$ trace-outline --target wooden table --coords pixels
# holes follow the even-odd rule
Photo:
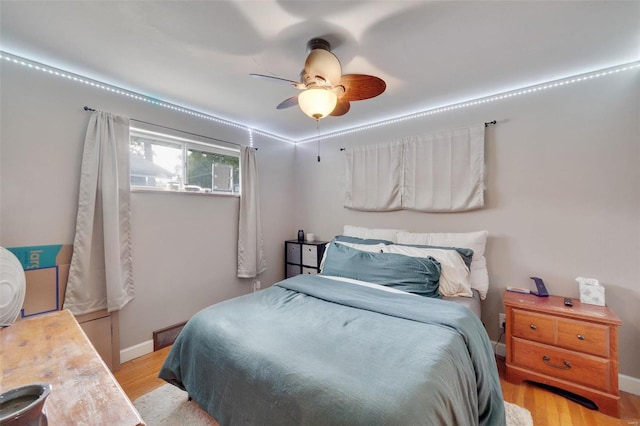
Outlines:
[[[16,322],[9,327],[0,330],[0,391],[35,382],[43,382],[51,384],[52,389],[45,405],[49,425],[87,424],[116,425],[144,425],[142,418],[108,369],[71,313],[66,310],[37,316]]]

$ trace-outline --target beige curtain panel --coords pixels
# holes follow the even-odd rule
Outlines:
[[[256,157],[256,150],[252,147],[242,146],[240,156],[241,188],[239,218],[237,263],[238,261],[237,277],[242,278],[253,278],[266,270],[266,261],[260,212],[258,171]]]
[[[91,113],[87,129],[82,160],[76,230],[64,306],[74,314],[78,315],[106,309],[110,312],[120,310],[134,297],[130,237],[129,125],[129,119],[100,111]]]
[[[345,207],[356,210],[371,211],[384,211],[404,209],[428,212],[446,212],[470,210],[484,207],[484,123],[470,128],[449,130],[431,134],[424,134],[382,144],[345,149],[346,167]]]
[[[345,155],[347,164],[346,175],[346,189],[344,206],[351,209],[370,211],[389,211],[401,209],[401,205],[403,149],[402,142],[397,141],[377,145],[363,146],[345,149]]]
[[[484,207],[484,124],[469,128],[450,130],[442,132],[412,137],[404,141],[404,174],[402,204],[404,209],[432,212],[445,212],[470,210]]]

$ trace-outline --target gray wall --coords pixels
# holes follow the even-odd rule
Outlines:
[[[283,239],[293,238],[298,227],[327,240],[340,232],[344,224],[405,229],[416,232],[459,232],[487,229],[490,234],[487,250],[491,286],[489,296],[483,304],[483,320],[492,339],[498,338],[497,313],[502,312],[501,295],[506,286],[531,287],[529,275],[543,276],[552,294],[578,296],[575,276],[597,277],[606,287],[607,302],[625,323],[620,330],[620,372],[640,379],[640,261],[640,80],[636,70],[542,92],[387,126],[321,142],[322,161],[317,164],[315,142],[296,147],[256,136],[261,183],[263,221],[269,268],[261,280],[264,287],[283,278]],[[1,103],[0,188],[0,245],[7,246],[72,243],[74,233],[81,152],[88,116],[81,108],[84,104],[140,119],[236,142],[246,142],[245,132],[135,101],[12,64],[0,64]],[[121,313],[121,345],[123,349],[151,339],[152,331],[189,318],[197,310],[215,302],[251,291],[251,282],[235,279],[238,198],[178,194],[132,193],[132,209],[135,298]],[[340,147],[380,142],[404,136],[470,125],[494,119],[500,122],[487,130],[486,149],[487,174],[486,208],[472,212],[431,214],[414,212],[365,213],[343,209],[344,163]],[[384,106],[384,95],[372,101]]]
[[[640,378],[640,208],[640,80],[638,71],[632,71],[537,93],[444,113],[321,141],[322,162],[315,162],[316,142],[299,145],[296,154],[297,177],[297,205],[304,208],[304,229],[315,233],[319,238],[328,239],[341,232],[343,224],[383,228],[400,228],[415,232],[464,232],[485,229],[489,231],[486,255],[491,283],[488,297],[483,303],[483,321],[492,339],[498,339],[498,313],[504,311],[501,295],[507,285],[534,289],[530,275],[543,277],[551,294],[575,297],[579,294],[575,278],[579,276],[598,278],[606,288],[606,302],[625,323],[620,329],[620,373]],[[343,207],[344,185],[344,157],[338,148],[386,141],[401,137],[481,123],[495,119],[499,122],[486,130],[486,207],[480,210],[457,213],[426,213],[406,211],[376,213],[351,211]],[[384,95],[370,102],[385,103]]]
[[[81,109],[87,105],[131,117],[229,141],[248,144],[247,133],[242,130],[195,118],[96,89],[3,61],[1,65],[0,226],[0,244],[5,247],[51,244],[71,244],[74,238],[82,148],[89,115]],[[235,278],[239,198],[233,197],[170,193],[134,193],[131,198],[135,299],[120,312],[121,347],[126,348],[152,339],[152,331],[186,320],[201,308],[225,299],[250,292],[252,281]],[[261,182],[261,201],[268,270],[260,278],[263,287],[283,279],[283,240],[295,235],[293,171],[295,149],[293,145],[254,135]]]

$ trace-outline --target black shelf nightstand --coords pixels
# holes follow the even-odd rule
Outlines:
[[[327,241],[313,241],[313,242],[293,240],[287,240],[285,243],[285,279],[300,274],[318,274],[320,271],[320,265]]]

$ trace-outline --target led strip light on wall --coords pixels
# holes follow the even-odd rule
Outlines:
[[[246,131],[248,134],[249,145],[253,147],[253,138],[254,134],[259,134],[274,139],[293,144],[295,142],[289,139],[263,131],[250,128],[246,126],[208,114],[150,97],[128,90],[69,72],[52,67],[5,52],[0,50],[0,59],[10,63],[19,65],[73,81],[78,83],[83,84],[136,100],[148,103],[206,120],[233,127]]]
[[[297,141],[299,143],[304,143],[341,136],[382,126],[387,125],[449,111],[496,101],[567,85],[634,69],[640,68],[640,61],[630,63],[616,66],[604,69],[551,81],[539,84],[474,99],[405,115],[355,127],[339,131],[327,133],[318,137],[311,137]]]
[[[253,147],[253,135],[257,134],[277,140],[293,144],[311,142],[341,136],[382,126],[419,118],[440,113],[510,98],[606,76],[629,70],[640,68],[640,60],[604,69],[568,77],[539,84],[457,103],[434,108],[346,129],[315,136],[296,141],[264,131],[256,129],[211,115],[160,100],[68,72],[11,54],[0,50],[0,59],[11,63],[20,65],[73,81],[120,95],[214,122],[244,130],[248,133],[249,145]]]

